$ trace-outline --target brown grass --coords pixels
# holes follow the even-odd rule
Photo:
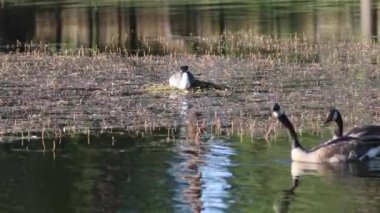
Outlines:
[[[56,53],[42,48],[31,48],[25,53],[14,52],[0,55],[0,131],[6,135],[44,132],[44,137],[50,137],[60,131],[64,134],[86,133],[90,131],[137,131],[148,132],[153,129],[163,127],[176,127],[186,125],[195,113],[200,114],[208,130],[218,134],[248,134],[254,137],[269,137],[279,129],[270,116],[270,108],[274,102],[282,103],[299,131],[320,131],[322,121],[329,107],[335,106],[341,110],[347,127],[368,123],[379,123],[380,117],[379,98],[380,94],[379,77],[380,45],[351,42],[330,42],[319,43],[311,42],[304,38],[277,39],[253,35],[249,32],[234,34],[225,33],[224,38],[224,50],[220,53],[220,38],[211,38],[203,39],[198,53],[177,53],[161,56],[126,56],[121,53],[101,53],[95,50],[73,50]],[[227,85],[226,89],[207,89],[185,93],[166,88],[168,76],[184,64],[188,65],[199,80],[218,85]]]

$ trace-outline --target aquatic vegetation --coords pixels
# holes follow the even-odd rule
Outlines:
[[[218,39],[206,38],[202,40],[209,49],[195,54],[188,52],[173,52],[167,55],[151,55],[147,54],[127,55],[117,51],[101,52],[97,50],[76,49],[55,52],[45,48],[30,47],[26,52],[12,52],[0,54],[0,114],[2,118],[0,130],[4,135],[29,135],[44,132],[44,137],[52,137],[57,134],[71,134],[101,131],[125,131],[149,134],[150,130],[162,127],[173,128],[187,124],[186,120],[192,113],[201,113],[207,130],[219,135],[247,135],[269,139],[275,136],[280,128],[269,115],[271,105],[276,101],[281,101],[286,109],[292,112],[289,116],[295,124],[300,134],[306,130],[321,134],[323,118],[330,107],[337,106],[341,109],[348,127],[365,123],[378,123],[380,119],[378,104],[379,98],[379,76],[380,48],[376,43],[338,42],[312,43],[305,38],[293,37],[282,39],[255,35],[251,32],[232,34],[227,32],[224,37],[226,46],[224,54],[211,51]],[[187,93],[169,88],[167,80],[171,73],[184,63],[196,71],[196,77],[199,81],[195,89]]]

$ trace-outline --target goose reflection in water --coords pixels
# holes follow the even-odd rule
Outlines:
[[[360,194],[365,194],[365,192],[373,190],[374,186],[369,183],[372,181],[378,181],[380,177],[380,159],[375,159],[365,162],[340,163],[334,164],[320,164],[300,162],[293,161],[291,164],[291,186],[282,192],[279,202],[274,207],[275,212],[288,212],[290,206],[297,196],[296,190],[298,187],[302,187],[302,176],[318,176],[325,181],[332,183],[330,184],[342,183],[343,180],[348,180],[351,184],[353,180],[356,183],[347,187],[355,188],[355,191]],[[376,185],[378,188],[379,191],[380,186]],[[367,197],[370,198],[371,194]]]
[[[205,162],[202,158],[202,148],[200,144],[201,137],[204,131],[204,127],[202,125],[202,117],[201,113],[194,113],[187,119],[186,134],[186,139],[185,143],[180,146],[185,161],[183,163],[184,169],[182,174],[180,174],[181,178],[187,182],[188,187],[182,191],[184,197],[186,201],[191,207],[194,212],[200,212],[202,207],[201,199],[202,191],[201,175],[200,166]]]

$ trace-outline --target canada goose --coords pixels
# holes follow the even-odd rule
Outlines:
[[[192,73],[188,70],[188,66],[180,66],[180,70],[174,74],[169,78],[169,85],[183,90],[185,89],[189,89],[194,84],[195,80],[195,79]]]
[[[370,137],[379,139],[380,137],[380,126],[378,125],[364,125],[366,126],[356,127],[344,134],[344,136],[359,137],[363,137],[370,138]],[[334,121],[337,125],[339,127],[335,130],[335,134],[334,138],[338,138],[343,136],[343,122],[342,117],[340,113],[337,109],[333,108],[334,109],[331,109],[327,118],[325,122],[325,124],[329,124],[329,123]]]
[[[290,134],[291,140],[291,159],[294,161],[317,163],[330,162],[328,163],[345,162],[351,160],[362,160],[375,157],[379,153],[380,149],[380,140],[374,140],[369,142],[362,138],[363,139],[347,136],[343,136],[327,144],[322,144],[309,150],[303,148],[299,141],[293,125],[287,117],[285,113],[279,104],[275,103],[272,110],[273,116],[277,118],[281,123],[287,129]]]

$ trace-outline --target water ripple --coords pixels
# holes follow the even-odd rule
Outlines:
[[[171,166],[168,172],[174,179],[174,210],[182,212],[196,212],[200,211],[209,212],[225,211],[229,206],[227,202],[230,198],[229,190],[231,187],[227,180],[233,176],[229,169],[233,164],[230,157],[236,154],[235,150],[229,146],[228,141],[212,138],[201,143],[195,143],[191,141],[184,140],[178,143],[173,150],[176,154],[171,163]]]

